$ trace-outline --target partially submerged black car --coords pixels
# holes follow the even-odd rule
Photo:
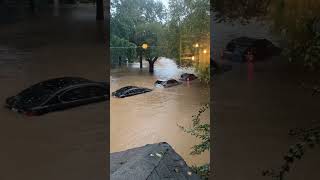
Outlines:
[[[109,84],[105,82],[97,82],[82,78],[76,77],[63,77],[59,78],[52,79],[38,83],[24,90],[17,95],[7,98],[6,103],[6,107],[10,108],[11,110],[23,113],[27,115],[40,115],[48,112],[65,109],[78,106],[95,102],[104,101],[109,99]]]
[[[133,86],[126,86],[122,88],[121,88],[118,90],[114,92],[112,92],[112,96],[119,98],[123,98],[126,97],[140,94],[145,93],[152,91],[151,89],[141,87]]]
[[[180,80],[183,81],[191,81],[197,79],[197,78],[198,77],[193,74],[188,73],[184,73],[180,76]]]
[[[280,47],[275,46],[272,42],[266,39],[259,39],[247,37],[240,37],[232,40],[228,43],[224,52],[224,57],[225,57],[230,60],[236,62],[246,62],[248,58],[245,57],[249,55],[255,60],[254,61],[264,60],[265,59],[272,56],[279,55],[282,51]]]
[[[158,80],[153,84],[157,87],[159,87],[168,88],[174,86],[176,86],[181,84],[183,83],[176,81],[178,80],[172,79],[168,79],[170,80]]]

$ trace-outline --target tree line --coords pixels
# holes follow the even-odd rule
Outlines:
[[[114,60],[118,60],[119,56],[124,56],[130,61],[134,61],[141,53],[143,50],[144,55],[150,58],[158,56],[162,56],[179,59],[182,50],[188,48],[200,40],[205,36],[209,37],[210,27],[210,4],[209,0],[169,0],[167,6],[160,1],[154,0],[111,0],[111,15],[110,26],[111,32],[110,36],[111,58]],[[145,51],[141,47],[143,43],[148,43],[148,47]],[[184,43],[184,39],[188,39],[187,43]]]

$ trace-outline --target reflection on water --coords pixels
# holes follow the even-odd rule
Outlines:
[[[111,146],[111,152],[114,152],[148,144],[165,141],[172,145],[179,154],[181,154],[188,164],[200,164],[209,162],[209,153],[207,152],[199,156],[193,156],[189,155],[192,146],[199,142],[198,140],[182,131],[177,125],[178,124],[188,127],[192,126],[191,125],[192,116],[196,114],[201,106],[209,101],[209,88],[203,85],[197,80],[174,87],[168,88],[154,88],[153,83],[158,79],[166,79],[173,78],[178,79],[183,72],[193,73],[193,68],[179,68],[173,60],[165,58],[159,58],[155,65],[155,69],[154,74],[150,74],[147,69],[139,70],[139,63],[128,65],[128,67],[113,69],[111,73],[111,92],[112,92],[124,86],[133,85],[145,87],[153,89],[153,91],[148,93],[129,97],[123,99],[111,98],[110,103],[111,107],[110,111],[111,115]],[[209,111],[203,115],[203,120],[209,124]],[[144,67],[148,68],[146,63]]]

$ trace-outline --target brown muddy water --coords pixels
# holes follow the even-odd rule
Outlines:
[[[1,85],[0,96],[1,107],[0,112],[0,140],[1,144],[0,157],[1,180],[15,180],[20,179],[41,180],[74,179],[81,180],[96,179],[105,179],[107,166],[107,132],[108,102],[93,104],[58,112],[50,113],[37,117],[29,117],[10,111],[3,107],[6,98],[15,94],[33,84],[46,79],[64,76],[78,76],[94,80],[106,80],[108,76],[107,55],[103,40],[103,23],[95,22],[95,6],[80,7],[61,8],[59,16],[52,16],[50,12],[33,17],[22,22],[8,25],[1,25],[0,32],[0,81]]]
[[[212,160],[215,179],[224,180],[228,180],[232,179],[243,180],[253,179],[258,180],[265,180],[273,178],[262,176],[262,171],[268,169],[279,170],[283,162],[283,155],[288,152],[290,146],[298,142],[296,139],[288,135],[289,130],[295,128],[308,128],[319,121],[320,113],[320,101],[319,96],[311,96],[312,92],[301,87],[301,82],[309,83],[320,78],[319,74],[312,74],[304,72],[297,68],[289,64],[286,60],[279,57],[275,57],[263,62],[258,62],[253,65],[252,79],[248,77],[249,67],[246,63],[242,64],[234,63],[232,71],[214,77],[211,89],[213,96],[213,105],[212,109],[213,113],[212,121],[213,127],[213,138]],[[225,22],[212,22],[212,28],[214,33],[212,43],[215,49],[223,48],[231,39],[243,36],[258,38],[266,38],[277,44],[279,43],[278,37],[270,32],[270,24],[262,21],[253,21],[245,25],[235,22],[231,23]],[[308,150],[302,160],[295,162],[286,178],[291,180],[314,179],[319,179],[318,165],[320,156],[317,149],[313,150]],[[226,60],[216,59],[222,61],[227,62]]]
[[[177,86],[169,88],[155,88],[153,85],[156,80],[172,78],[178,79],[183,72],[193,73],[193,69],[189,68],[180,68],[176,65],[175,61],[167,58],[160,58],[156,61],[154,75],[148,72],[148,64],[143,64],[144,68],[140,71],[139,63],[135,63],[119,68],[111,69],[111,92],[125,86],[131,85],[144,87],[154,89],[151,92],[125,98],[111,98],[110,105],[110,151],[115,152],[125,150],[131,148],[159,142],[168,142],[186,161],[190,165],[198,165],[210,162],[209,151],[197,156],[190,155],[191,147],[199,143],[199,140],[183,132],[178,126],[178,124],[188,128],[192,126],[192,116],[197,114],[200,107],[210,101],[209,88],[201,83],[197,80]],[[208,109],[201,117],[203,122],[210,123],[210,112]]]

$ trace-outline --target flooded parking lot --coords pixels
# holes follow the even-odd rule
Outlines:
[[[59,16],[52,16],[51,11],[39,15],[19,22],[2,26],[0,30],[0,81],[1,85],[0,96],[1,107],[0,112],[0,136],[1,146],[0,155],[2,172],[0,178],[4,180],[29,179],[36,180],[45,179],[49,180],[64,179],[105,179],[107,164],[106,160],[107,156],[106,147],[107,132],[108,103],[105,102],[83,106],[59,112],[48,113],[42,116],[34,116],[30,117],[13,112],[3,107],[6,98],[15,94],[35,83],[52,78],[67,76],[76,76],[104,82],[108,77],[106,51],[103,40],[104,25],[95,21],[95,6],[89,6],[71,7],[61,8]]]
[[[201,106],[209,102],[210,98],[208,86],[204,85],[198,80],[186,82],[180,85],[168,88],[158,88],[154,87],[154,82],[159,79],[165,79],[174,78],[178,80],[181,74],[185,72],[193,73],[193,69],[189,68],[179,68],[174,60],[166,58],[160,58],[156,61],[154,75],[148,72],[148,65],[144,63],[144,67],[141,71],[137,62],[124,67],[112,69],[111,74],[111,93],[125,86],[131,85],[153,89],[153,91],[147,93],[125,98],[111,98],[110,105],[110,116],[111,152],[115,152],[125,150],[131,148],[159,142],[168,142],[186,161],[190,165],[199,165],[210,162],[209,151],[195,157],[190,155],[191,147],[199,143],[199,140],[183,132],[178,126],[178,124],[188,128],[192,126],[192,116],[197,114]],[[210,123],[210,111],[206,111],[201,117],[204,123]]]
[[[214,122],[214,135],[213,164],[215,165],[216,179],[273,179],[270,177],[262,177],[262,171],[268,169],[273,168],[277,170],[282,166],[284,154],[288,152],[289,146],[297,143],[298,140],[288,135],[289,129],[300,128],[307,128],[318,122],[319,116],[319,96],[312,96],[310,91],[302,88],[301,83],[304,82],[309,83],[320,78],[319,74],[315,74],[304,71],[288,62],[284,57],[277,56],[260,62],[255,62],[251,67],[251,73],[249,63],[233,63],[232,71],[226,73],[215,77],[211,88],[213,96],[214,105],[212,109],[214,115],[212,118]],[[266,18],[256,18],[244,24],[239,22],[241,12],[240,15],[234,17],[233,21],[220,22],[215,20],[212,24],[213,33],[213,47],[217,50],[224,48],[230,40],[240,37],[265,38],[278,45],[281,44],[280,36],[273,31],[272,23]],[[301,161],[296,161],[285,178],[292,179],[317,179],[319,176],[317,162],[319,162],[319,157],[316,150],[309,150]],[[306,10],[300,1],[295,1],[301,5],[298,11],[303,12]],[[285,22],[293,21],[287,17],[277,16]],[[218,61],[229,62],[224,59],[215,59]],[[254,12],[246,11],[242,13],[254,14]],[[287,12],[292,12],[289,5],[283,7],[289,7]],[[288,4],[296,4],[293,0]],[[228,13],[228,7],[225,7],[226,12]]]

